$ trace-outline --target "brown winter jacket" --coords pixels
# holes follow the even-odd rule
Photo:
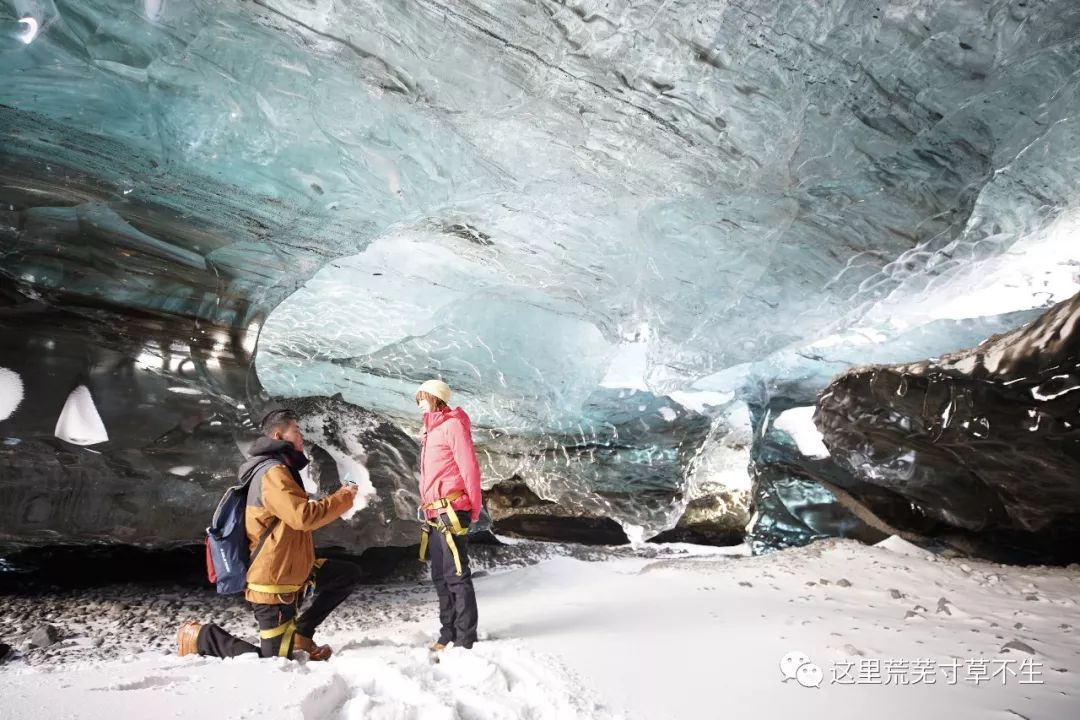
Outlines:
[[[307,463],[303,455],[289,455],[290,443],[263,437],[255,442],[250,451],[253,456],[240,471],[257,469],[259,463],[271,458],[281,461],[271,466],[261,477],[254,477],[249,490],[245,515],[246,529],[252,553],[273,518],[280,518],[248,570],[246,582],[265,585],[303,585],[311,575],[315,560],[313,531],[326,525],[339,517],[352,506],[351,498],[343,489],[318,500],[309,500],[303,487],[299,472]],[[296,601],[296,592],[275,594],[255,591],[248,588],[244,596],[249,602],[263,604],[284,604]]]

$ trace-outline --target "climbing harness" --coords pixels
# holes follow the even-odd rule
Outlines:
[[[469,527],[463,527],[455,510],[451,504],[465,495],[465,491],[455,491],[445,497],[419,507],[417,513],[417,519],[423,524],[420,543],[419,558],[423,562],[426,558],[430,535],[433,529],[441,532],[444,536],[454,561],[456,575],[461,576],[463,571],[459,552],[454,540],[455,536],[461,537],[467,535]],[[436,511],[440,513],[433,519],[428,519],[425,511]]]
[[[246,587],[257,592],[282,595],[296,593],[295,606],[298,615],[302,600],[314,592],[316,585],[315,571],[321,568],[326,561],[325,557],[315,560],[311,577],[303,585],[289,584],[275,584],[277,585],[248,583]],[[283,635],[279,649],[278,655],[282,657],[288,656],[296,625],[296,615],[293,618],[274,628],[260,631],[260,638],[268,640]]]

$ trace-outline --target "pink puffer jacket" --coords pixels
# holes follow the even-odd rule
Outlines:
[[[471,436],[471,421],[464,410],[459,407],[452,410],[426,413],[423,419],[420,460],[420,492],[422,504],[426,505],[460,489],[466,493],[451,504],[455,510],[468,511],[472,523],[478,520],[482,504],[480,472]],[[427,517],[434,517],[436,512],[428,510]]]

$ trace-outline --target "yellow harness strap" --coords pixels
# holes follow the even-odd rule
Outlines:
[[[265,639],[271,639],[283,635],[278,653],[279,656],[284,657],[288,656],[291,643],[295,630],[296,624],[295,619],[291,619],[273,629],[260,631],[260,638]]]
[[[257,592],[272,594],[287,594],[299,592],[303,586],[301,585],[290,584],[272,585],[248,583],[247,588]]]
[[[435,520],[427,520],[423,526],[420,543],[419,556],[420,561],[425,561],[429,544],[429,537],[433,528],[441,532],[445,537],[454,561],[456,575],[461,576],[463,571],[459,552],[454,541],[454,536],[465,536],[468,532],[468,528],[462,527],[458,516],[451,503],[465,495],[464,491],[455,491],[447,496],[426,505],[422,506],[422,510],[444,510],[449,520],[449,526],[443,522],[441,516],[437,516]]]
[[[296,620],[294,618],[272,629],[260,631],[260,639],[271,639],[283,635],[278,655],[282,657],[288,657],[291,644],[296,627]],[[315,584],[314,572],[308,582],[303,585],[269,585],[248,583],[247,587],[254,591],[272,594],[281,594],[298,593],[306,588],[314,590]],[[326,561],[325,557],[315,560],[313,570],[321,569]],[[297,595],[296,602],[298,612],[303,596]]]
[[[263,593],[280,595],[296,593],[306,590],[314,590],[315,582],[314,571],[320,569],[326,561],[326,558],[319,558],[314,561],[312,576],[305,584],[267,584],[247,583],[247,588],[254,591]]]
[[[424,510],[434,510],[451,509],[451,503],[466,495],[466,494],[463,490],[459,490],[453,492],[442,498],[422,506]]]

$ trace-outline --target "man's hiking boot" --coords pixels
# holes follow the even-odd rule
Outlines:
[[[197,642],[201,626],[200,622],[188,621],[181,625],[177,633],[178,655],[183,656],[194,654],[198,652]]]
[[[447,645],[440,642],[436,642],[430,646],[429,650],[435,653],[440,652],[446,649]]]
[[[293,651],[301,650],[307,653],[311,661],[326,661],[332,656],[332,648],[328,645],[316,645],[312,639],[298,634],[294,634],[293,639]]]

